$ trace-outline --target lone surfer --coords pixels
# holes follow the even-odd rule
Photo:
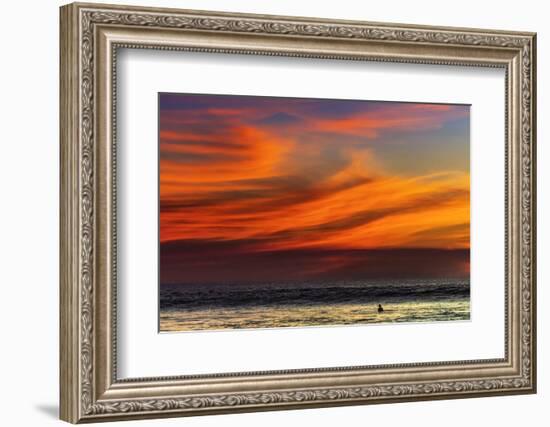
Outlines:
[[[380,313],[384,312],[384,310],[381,304],[378,304],[378,313]]]

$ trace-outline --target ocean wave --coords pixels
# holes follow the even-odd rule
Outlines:
[[[470,285],[468,280],[430,280],[428,281],[402,281],[366,283],[357,282],[339,283],[313,283],[240,285],[222,284],[212,285],[198,284],[192,285],[160,286],[160,310],[200,310],[212,308],[265,307],[330,305],[349,304],[363,304],[414,301],[432,301],[470,298]]]

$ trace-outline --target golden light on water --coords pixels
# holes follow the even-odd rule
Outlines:
[[[424,322],[470,320],[470,303],[468,299],[453,300],[410,302],[383,304],[384,312],[378,313],[376,304],[355,304],[300,306],[290,306],[277,308],[267,307],[249,307],[224,309],[176,310],[161,311],[160,324],[160,331],[165,332],[209,330],[296,327],[354,325],[382,323]]]

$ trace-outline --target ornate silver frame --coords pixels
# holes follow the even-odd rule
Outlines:
[[[535,216],[535,33],[531,33],[360,22],[89,4],[73,4],[61,7],[61,29],[60,134],[61,138],[60,349],[61,418],[71,423],[159,417],[452,398],[536,392],[535,246],[536,229]],[[168,378],[116,379],[116,218],[115,153],[116,51],[120,47],[326,58],[501,67],[506,70],[506,177],[506,322],[505,355],[504,359],[263,372]]]

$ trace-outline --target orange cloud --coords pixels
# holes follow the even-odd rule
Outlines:
[[[410,178],[381,175],[375,167],[369,165],[368,154],[354,152],[348,166],[319,182],[304,185],[292,177],[285,177],[283,163],[291,151],[292,143],[254,132],[240,130],[241,141],[250,141],[249,148],[238,161],[193,165],[188,168],[166,162],[162,162],[161,193],[163,204],[161,210],[161,240],[194,239],[231,240],[254,239],[258,242],[255,250],[265,250],[312,247],[354,248],[413,247],[469,248],[469,176],[461,172]],[[458,224],[467,224],[463,227],[446,233],[440,231]],[[262,144],[253,143],[261,137]]]
[[[336,137],[334,143],[338,155],[321,154],[317,145],[301,143],[298,135],[280,132],[277,126],[256,126],[242,122],[243,113],[255,118],[261,115],[251,110],[213,108],[188,114],[174,113],[161,117],[160,148],[160,234],[161,242],[184,240],[227,242],[246,241],[249,249],[256,252],[279,250],[326,249],[434,248],[447,249],[468,249],[470,240],[469,173],[453,171],[411,177],[388,173],[378,163],[375,150],[341,145]],[[289,129],[293,126],[344,135],[355,134],[373,138],[384,130],[431,129],[441,126],[448,114],[457,114],[450,105],[410,104],[403,106],[347,115],[343,117],[308,119],[284,129]],[[347,262],[335,255],[331,258],[336,264]]]

